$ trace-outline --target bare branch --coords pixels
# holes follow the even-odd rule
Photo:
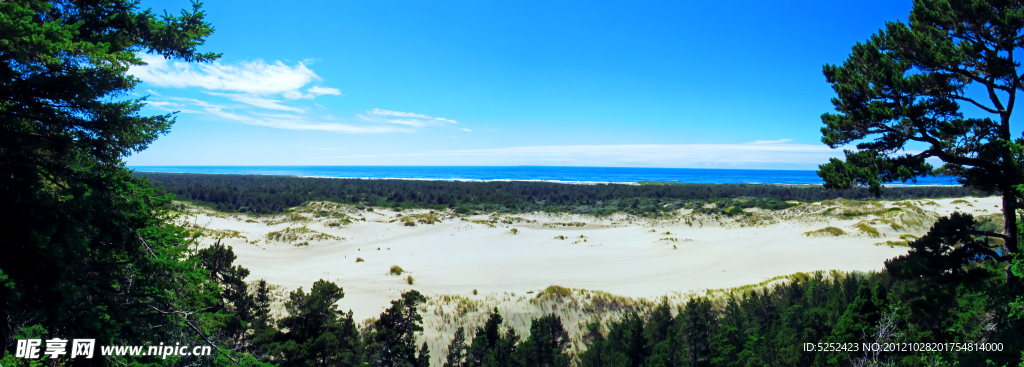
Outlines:
[[[157,258],[157,256],[153,250],[147,243],[141,235],[136,234],[137,239],[141,242],[141,243],[149,252],[154,258]]]

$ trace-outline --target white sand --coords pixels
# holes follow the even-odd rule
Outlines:
[[[603,217],[546,214],[502,215],[497,218],[520,217],[532,223],[475,223],[493,218],[483,215],[464,218],[441,212],[442,223],[407,226],[396,220],[398,212],[380,209],[370,212],[330,205],[320,208],[344,212],[358,221],[339,227],[327,227],[330,218],[313,219],[310,206],[296,211],[309,221],[266,222],[283,220],[284,216],[258,217],[194,211],[188,221],[208,229],[237,231],[243,238],[224,238],[238,256],[236,263],[251,270],[250,280],[262,278],[287,290],[306,288],[320,278],[337,282],[346,291],[339,308],[353,311],[357,319],[375,317],[405,290],[414,289],[435,300],[441,295],[457,295],[491,305],[501,303],[514,314],[516,308],[504,301],[523,301],[527,291],[540,291],[551,285],[607,292],[616,295],[652,300],[664,296],[678,298],[683,294],[753,284],[776,276],[820,270],[869,271],[884,269],[884,260],[906,253],[907,248],[874,245],[879,242],[898,241],[901,234],[922,235],[936,218],[957,210],[982,215],[999,213],[998,197],[972,198],[953,204],[954,199],[918,200],[910,201],[921,210],[911,218],[928,218],[921,224],[895,216],[886,216],[901,229],[876,221],[873,226],[885,237],[871,238],[853,227],[856,223],[885,216],[869,215],[847,219],[824,211],[832,206],[854,210],[847,204],[807,204],[781,211],[752,210],[753,214],[739,219],[689,215],[686,209],[670,220],[654,220],[618,215]],[[288,228],[305,228],[345,239],[309,240],[300,239],[287,242],[265,240],[267,233]],[[839,227],[849,234],[841,236],[811,237],[803,233],[828,226]],[[437,330],[450,329],[437,320],[437,309],[427,320]],[[397,264],[410,274],[388,275],[388,268]],[[551,223],[585,222],[584,227],[551,226]],[[534,305],[529,314],[540,314],[543,306]],[[416,285],[408,286],[404,276],[411,274]],[[440,340],[430,343],[435,348],[446,345]],[[403,211],[402,216],[427,211]],[[898,206],[885,201],[883,209]],[[574,324],[587,316],[572,317]],[[482,321],[479,315],[471,323]],[[305,241],[310,245],[294,246]]]

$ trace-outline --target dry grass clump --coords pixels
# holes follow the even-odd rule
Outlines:
[[[826,271],[820,270],[807,273],[802,272],[786,275],[777,276],[758,283],[733,288],[715,289],[710,289],[705,291],[705,296],[712,299],[723,299],[734,296],[742,296],[752,292],[761,291],[790,282],[801,282],[806,281],[812,278],[823,279],[842,279],[851,275],[837,270],[832,270]]]
[[[873,245],[880,246],[887,246],[891,248],[900,247],[909,247],[909,245],[910,241],[904,240],[894,241],[890,240],[888,241],[876,243]]]
[[[835,200],[826,200],[821,202],[822,206],[829,207],[821,214],[834,216],[838,218],[848,218],[869,215],[881,215],[887,211],[883,204],[873,201],[862,201],[841,199]]]
[[[292,211],[285,214],[280,215],[272,216],[273,219],[265,222],[269,226],[277,225],[284,223],[296,223],[307,222],[311,220],[311,219],[295,211]]]
[[[534,220],[530,220],[519,217],[518,217],[508,216],[510,217],[505,217],[500,220],[501,223],[506,224],[514,224],[523,222],[528,223],[535,223],[538,221]]]
[[[389,270],[389,274],[398,276],[405,272],[400,266],[396,265],[392,265]]]
[[[582,222],[570,222],[566,223],[560,222],[552,222],[550,223],[544,223],[543,226],[546,227],[582,227],[586,225],[586,223]]]
[[[496,227],[496,220],[472,220],[471,222],[473,223],[486,225],[492,228]]]
[[[366,261],[363,258],[359,257],[357,257],[355,261],[357,263]]]
[[[408,285],[413,285],[414,283],[414,279],[410,274],[408,277],[407,275],[406,281]]]
[[[825,228],[824,228],[813,231],[805,232],[804,235],[811,237],[834,236],[836,237],[841,236],[846,234],[846,232],[839,228],[830,226]]]
[[[558,295],[562,297],[569,297],[572,295],[572,291],[568,288],[562,287],[563,286],[551,285],[543,291],[547,294],[553,294]]]
[[[240,233],[239,231],[226,229],[227,230],[220,230],[207,228],[203,228],[195,224],[191,224],[187,227],[197,230],[201,236],[205,237],[226,239],[229,238],[239,238],[247,240],[249,239]]]
[[[442,218],[437,212],[431,211],[427,213],[417,214],[409,214],[393,220],[389,222],[401,221],[406,226],[414,226],[418,224],[429,224],[442,223]]]
[[[958,199],[953,201],[950,203],[954,205],[961,204],[968,206],[973,206],[969,201],[961,199]]]
[[[347,217],[340,220],[336,220],[327,222],[326,221],[325,226],[330,227],[338,227],[350,224],[354,222],[349,218]]]
[[[875,228],[869,225],[867,222],[862,221],[854,225],[854,226],[860,233],[869,237],[874,238],[882,237],[881,233]]]
[[[654,302],[646,299],[637,299],[609,294],[609,293],[598,291],[585,291],[580,295],[587,298],[585,303],[582,308],[583,313],[602,314],[612,312],[620,313],[627,312],[633,312],[644,313],[654,307]]]
[[[282,230],[268,233],[265,237],[266,242],[274,241],[285,242],[308,241],[344,240],[343,238],[320,232],[309,229],[305,227],[289,227]]]

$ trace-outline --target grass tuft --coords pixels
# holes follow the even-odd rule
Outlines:
[[[839,228],[831,226],[824,228],[813,231],[805,232],[804,235],[811,237],[834,236],[836,237],[841,236],[846,234],[846,232]]]

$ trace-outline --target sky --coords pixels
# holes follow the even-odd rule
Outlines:
[[[821,72],[823,64],[842,64],[853,45],[868,38],[888,21],[907,19],[912,1],[487,1],[206,1],[207,20],[216,28],[200,51],[224,53],[220,61],[195,65],[144,54],[145,64],[129,71],[143,81],[135,91],[150,98],[144,114],[178,112],[175,126],[146,150],[127,158],[129,166],[190,165],[369,165],[498,166],[521,165],[707,168],[813,169],[840,153],[820,143],[821,114],[832,111],[833,92]],[[190,4],[183,0],[143,0],[141,6],[176,13]]]

